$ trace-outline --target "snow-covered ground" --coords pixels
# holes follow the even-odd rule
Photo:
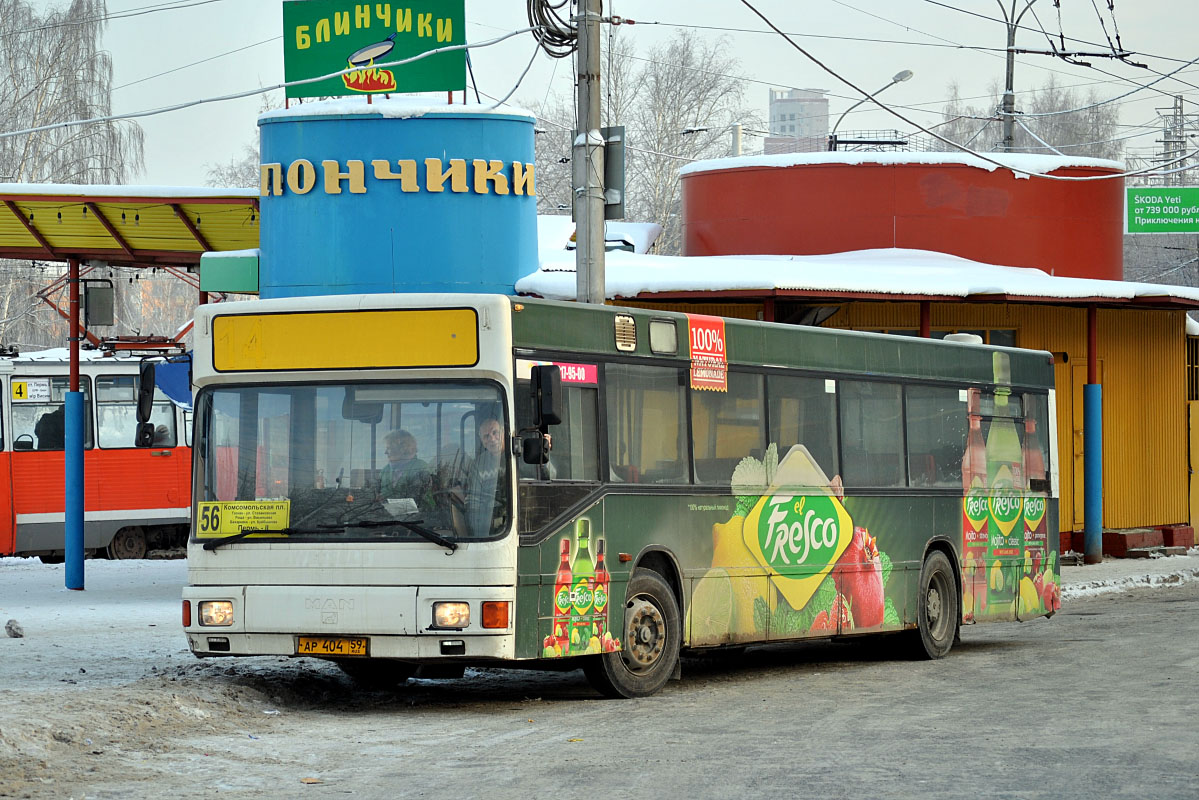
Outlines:
[[[1083,597],[1126,591],[1137,588],[1178,585],[1199,579],[1199,548],[1191,548],[1186,556],[1172,556],[1144,559],[1121,559],[1107,558],[1100,564],[1084,566],[1067,566],[1062,569],[1062,591],[1063,601]]]

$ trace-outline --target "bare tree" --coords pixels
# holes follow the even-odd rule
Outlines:
[[[690,32],[684,32],[640,58],[629,41],[616,37],[604,55],[603,112],[606,125],[626,127],[626,217],[631,220],[658,222],[665,229],[656,246],[662,254],[678,254],[681,245],[679,169],[694,160],[730,155],[731,125],[760,126],[756,114],[743,106],[743,82],[735,75],[738,65],[725,40],[705,41]],[[537,137],[537,176],[540,214],[570,213],[571,149],[574,125],[573,103],[560,99],[542,114],[544,132]]]
[[[111,115],[112,62],[110,54],[100,48],[107,10],[105,0],[72,0],[66,8],[49,10],[39,15],[28,0],[0,0],[0,130],[13,131]],[[0,139],[0,174],[3,180],[18,182],[97,183],[121,184],[142,170],[143,133],[139,125],[126,121],[109,121],[60,128]]]
[[[259,149],[256,143],[243,145],[241,156],[233,156],[225,163],[205,165],[207,176],[207,185],[217,187],[237,188],[256,187],[260,179],[260,162]]]
[[[207,175],[207,185],[215,187],[237,188],[258,187],[260,180],[260,140],[257,130],[250,140],[242,146],[241,154],[230,157],[228,162],[216,164],[204,164]],[[260,97],[259,114],[281,107],[267,93]]]
[[[73,0],[66,7],[38,13],[28,0],[0,0],[0,131],[13,131],[111,115],[112,64],[110,55],[99,47],[107,13],[105,0]],[[143,157],[143,133],[139,126],[131,122],[111,121],[64,127],[0,139],[0,181],[121,184],[141,172]],[[36,294],[60,276],[65,266],[51,262],[0,261],[0,341],[27,349],[61,346],[66,334],[65,323]]]
[[[1115,104],[1103,104],[1095,88],[1082,92],[1070,87],[1061,87],[1051,75],[1045,84],[1025,99],[1016,120],[1014,140],[1017,151],[1052,155],[1055,151],[1069,155],[1119,160],[1123,151],[1122,142],[1116,140],[1119,121]],[[1001,101],[1001,90],[997,82],[991,86],[992,102],[986,107],[968,106],[961,100],[957,83],[948,86],[948,97],[943,113],[947,121],[934,129],[944,137],[974,150],[1000,150],[1002,134],[997,110]],[[950,149],[946,144],[936,143],[937,149]]]

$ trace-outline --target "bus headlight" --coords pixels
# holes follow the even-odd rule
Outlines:
[[[204,626],[230,626],[234,624],[233,607],[232,601],[202,601],[198,604],[199,616],[199,625]]]
[[[470,608],[467,602],[434,602],[433,607],[433,627],[459,629],[468,627],[470,623]]]

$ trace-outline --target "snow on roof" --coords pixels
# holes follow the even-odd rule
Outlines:
[[[569,215],[537,215],[538,247],[543,259],[551,257],[572,247],[571,238],[575,231],[575,223]],[[662,226],[656,223],[643,223],[607,221],[605,225],[605,241],[626,241],[632,245],[635,253],[646,253],[662,233]]]
[[[430,95],[385,98],[377,96],[368,104],[365,97],[346,97],[296,104],[286,109],[278,109],[265,112],[258,116],[259,122],[281,119],[320,116],[367,115],[398,119],[437,115],[486,114],[527,118],[529,122],[535,122],[535,114],[515,106],[494,107],[471,102],[451,104],[435,100]]]
[[[10,194],[27,195],[61,195],[94,197],[165,198],[255,198],[259,196],[259,188],[225,188],[182,186],[123,185],[64,184],[43,183],[0,183],[0,195]]]
[[[33,351],[21,351],[18,356],[7,360],[51,362],[67,362],[69,358],[69,350],[64,347]],[[97,349],[81,349],[79,355],[81,361],[140,361],[142,356]]]
[[[682,176],[702,172],[754,167],[759,168],[779,168],[830,164],[835,165],[962,165],[993,171],[999,168],[996,164],[962,152],[824,152],[747,156],[696,161],[679,169]],[[1122,162],[1082,157],[1016,153],[986,153],[986,157],[1009,166],[1018,178],[1026,178],[1031,174],[1046,174],[1055,170],[1073,167],[1124,171]]]
[[[212,259],[223,258],[242,258],[251,257],[256,258],[260,257],[260,248],[248,248],[250,249],[219,251],[207,251],[202,254],[201,259],[203,263]]]
[[[1076,299],[1093,297],[1126,300],[1137,298],[1174,298],[1199,303],[1199,289],[1155,284],[1052,276],[1042,270],[986,264],[943,253],[910,249],[888,248],[809,256],[739,256],[679,257],[610,252],[605,256],[606,298],[630,298],[645,293],[706,291],[813,291],[840,294],[890,294],[908,296],[967,297],[974,295],[1003,295],[1021,297]],[[541,269],[516,281],[516,292],[556,299],[575,299],[576,280],[573,254],[542,252]]]
[[[1189,336],[1199,336],[1199,321],[1187,315],[1185,322],[1185,334]]]

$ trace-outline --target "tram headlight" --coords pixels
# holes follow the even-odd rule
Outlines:
[[[233,603],[229,601],[202,601],[198,604],[199,616],[199,625],[204,626],[230,626],[234,624]]]
[[[470,626],[470,608],[467,602],[433,602],[433,627],[440,628],[462,629]]]

